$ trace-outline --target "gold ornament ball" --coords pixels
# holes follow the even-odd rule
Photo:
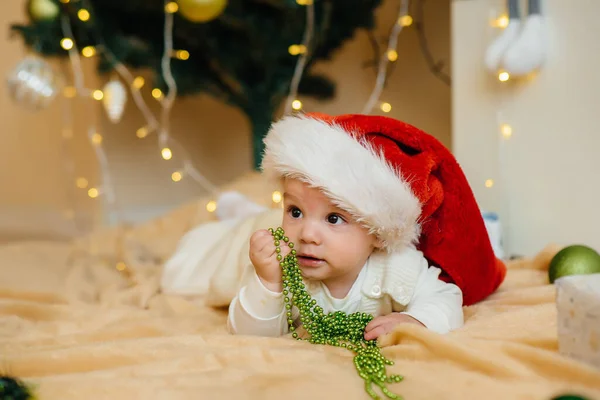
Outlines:
[[[207,22],[216,18],[221,14],[227,5],[227,0],[178,0],[179,11],[182,16],[192,22]]]
[[[555,280],[561,277],[571,275],[576,275],[600,273],[600,254],[590,247],[583,245],[571,245],[560,250],[551,260],[548,273],[550,283],[554,283]]]
[[[59,13],[59,6],[51,0],[31,0],[29,4],[29,10],[32,18],[39,21],[44,20],[51,20],[57,17]]]

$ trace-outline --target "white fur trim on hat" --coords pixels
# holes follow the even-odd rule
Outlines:
[[[339,126],[305,116],[294,116],[285,118],[273,124],[264,141],[266,146],[261,168],[268,178],[275,179],[282,177],[296,178],[312,186],[320,189],[337,206],[351,214],[357,221],[365,226],[382,241],[385,248],[389,251],[397,250],[417,241],[420,234],[419,218],[421,211],[421,204],[412,191],[409,183],[401,173],[389,165],[382,153],[376,151],[367,143],[360,143],[352,132],[347,132]]]

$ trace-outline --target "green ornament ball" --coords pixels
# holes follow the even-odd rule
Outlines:
[[[600,254],[590,247],[583,245],[571,245],[560,250],[552,259],[549,266],[548,274],[550,283],[554,283],[556,279],[564,276],[600,273]]]
[[[29,11],[32,18],[37,21],[52,20],[58,16],[59,12],[59,7],[56,3],[51,0],[30,0],[29,5]]]
[[[15,377],[4,375],[0,375],[0,399],[23,400],[30,400],[35,399],[29,387],[23,382],[19,379]]]

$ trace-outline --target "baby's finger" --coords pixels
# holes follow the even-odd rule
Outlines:
[[[372,330],[385,323],[385,319],[381,316],[375,318],[369,322],[365,328],[365,332],[368,332]]]
[[[377,339],[382,335],[386,333],[386,326],[384,325],[380,325],[375,328],[367,332],[365,332],[364,336],[365,340],[372,340]]]
[[[272,237],[268,236],[262,236],[258,238],[257,238],[253,246],[256,250],[256,251],[260,253],[264,252],[266,248],[270,248],[274,250],[275,247],[273,243]]]
[[[281,253],[283,257],[287,256],[291,251],[292,250],[286,242],[281,242],[280,246],[281,250]]]

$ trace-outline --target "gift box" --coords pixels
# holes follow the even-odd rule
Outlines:
[[[600,273],[594,274],[563,276],[555,281],[557,292],[558,336],[559,352],[564,355],[590,364],[600,368]]]

